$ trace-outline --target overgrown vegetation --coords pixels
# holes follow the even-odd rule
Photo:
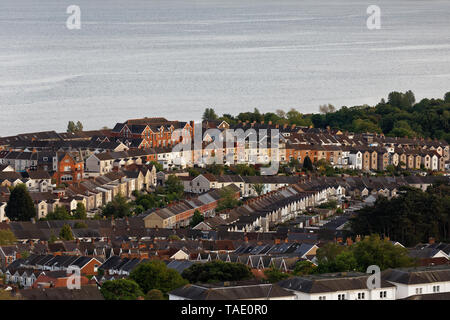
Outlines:
[[[186,269],[182,272],[182,277],[186,279],[191,283],[210,283],[228,281],[236,281],[245,280],[249,279],[253,277],[249,267],[243,264],[239,263],[224,262],[219,260],[205,263],[197,263]]]
[[[379,198],[372,207],[366,207],[359,211],[356,216],[350,220],[350,226],[353,233],[362,235],[374,233],[383,234],[407,246],[413,246],[420,242],[427,242],[430,237],[434,238],[438,241],[446,242],[450,241],[449,229],[450,217],[450,185],[441,183],[428,188],[426,192],[412,187],[402,187],[399,196],[390,200],[383,197]]]
[[[105,281],[102,286],[100,290],[103,296],[107,300],[135,300],[139,298],[144,296],[142,291],[138,284],[134,281],[127,279],[118,279],[116,280]]]

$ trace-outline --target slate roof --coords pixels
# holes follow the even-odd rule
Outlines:
[[[278,284],[283,288],[311,294],[332,292],[348,290],[356,290],[367,289],[367,280],[369,275],[361,273],[337,273],[333,274],[323,274],[319,276],[313,276],[293,277],[279,282]],[[381,288],[394,287],[394,285],[382,280],[381,283]]]
[[[254,284],[242,285],[238,284],[232,285],[226,287],[222,286],[213,287],[206,285],[187,285],[181,288],[176,289],[170,292],[170,294],[186,298],[192,300],[233,300],[269,298],[292,297],[294,294],[282,288],[276,284]]]
[[[404,269],[389,269],[382,272],[382,279],[388,281],[396,283],[407,284],[421,284],[439,282],[446,282],[450,281],[450,266],[444,266],[428,267],[424,267]]]

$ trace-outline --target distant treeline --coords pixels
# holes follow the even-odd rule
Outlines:
[[[450,92],[446,93],[443,99],[424,99],[417,103],[413,92],[409,91],[404,93],[398,92],[391,92],[386,100],[382,99],[377,105],[372,107],[367,105],[348,107],[344,106],[338,110],[331,104],[320,106],[318,114],[302,114],[294,108],[287,112],[280,110],[275,112],[261,113],[255,108],[253,112],[243,112],[235,116],[228,114],[218,117],[212,108],[206,109],[203,115],[203,120],[224,120],[231,124],[248,121],[267,122],[278,124],[296,124],[302,126],[312,126],[318,128],[325,128],[338,129],[355,133],[370,132],[383,133],[388,136],[409,137],[409,138],[418,137],[429,138],[450,141]]]

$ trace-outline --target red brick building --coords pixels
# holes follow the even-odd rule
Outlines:
[[[172,139],[173,132],[177,129],[185,129],[193,136],[194,125],[193,121],[188,122],[170,121],[164,118],[143,118],[141,119],[136,119],[128,120],[123,123],[117,123],[111,132],[111,136],[130,139],[142,139],[142,143],[140,143],[139,148],[167,147],[172,146],[181,141],[181,138],[177,139]]]
[[[68,185],[77,184],[83,180],[84,166],[84,161],[82,155],[78,152],[58,152],[56,156],[55,171],[53,177],[58,185],[63,184],[63,183]]]

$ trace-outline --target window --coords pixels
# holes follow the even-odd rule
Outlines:
[[[319,296],[319,300],[326,300],[326,296]]]
[[[381,291],[380,294],[380,298],[386,298],[387,296],[387,291]]]
[[[345,300],[345,294],[338,294],[338,300]]]
[[[365,299],[365,294],[363,291],[362,293],[358,293],[358,300],[361,300]]]
[[[435,293],[440,292],[440,286],[433,286],[433,292]]]
[[[416,294],[422,294],[422,288],[416,288],[415,290]]]

